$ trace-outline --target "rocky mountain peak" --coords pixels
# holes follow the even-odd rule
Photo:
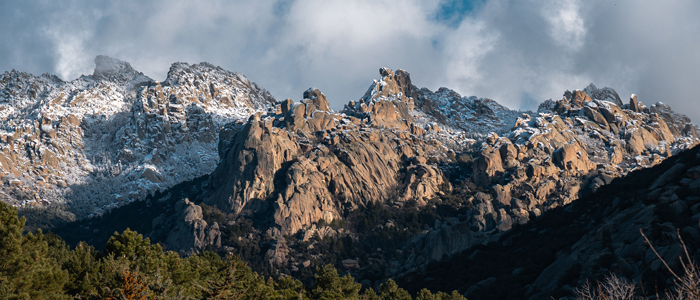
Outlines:
[[[107,80],[134,80],[138,82],[153,81],[141,72],[136,71],[129,63],[118,59],[102,55],[98,55],[94,60],[96,66],[95,67],[92,77],[96,79]]]
[[[166,78],[162,83],[162,87],[187,87],[180,92],[178,97],[196,101],[206,106],[213,104],[212,109],[217,108],[221,109],[226,107],[240,110],[247,107],[259,110],[266,109],[273,105],[276,101],[270,93],[250,80],[243,74],[236,72],[232,72],[206,62],[195,64],[190,64],[182,62],[176,62],[171,65]],[[239,116],[243,119],[249,117],[247,114]],[[192,93],[200,95],[196,97]],[[209,101],[210,98],[217,101]]]
[[[405,96],[389,93],[398,91],[395,78],[403,78],[404,84],[409,77],[395,77],[392,72],[386,71],[383,81],[386,85],[374,83],[369,97],[357,103],[351,102],[341,113],[330,110],[325,94],[314,88],[305,91],[302,100],[296,102],[290,99],[283,101],[273,110],[265,114],[259,113],[250,117],[247,123],[232,137],[224,158],[212,175],[211,184],[204,201],[236,215],[253,215],[270,209],[275,230],[270,227],[270,238],[280,239],[279,234],[294,234],[300,230],[311,228],[321,220],[328,222],[342,217],[345,211],[363,207],[369,201],[405,201],[414,200],[425,205],[425,200],[435,195],[444,181],[441,171],[435,167],[426,165],[426,156],[444,157],[446,153],[437,143],[415,137],[425,135],[425,130],[410,130],[412,120]],[[398,172],[408,172],[409,176],[404,180],[399,179]],[[279,261],[282,254],[274,252],[270,255]],[[401,195],[400,199],[390,198],[395,191]],[[268,203],[277,203],[270,207]]]
[[[400,69],[394,72],[390,69],[381,67],[379,72],[382,77],[379,81],[372,85],[370,87],[361,99],[367,102],[373,99],[379,99],[383,97],[390,98],[395,97],[399,99],[412,97],[412,92],[415,87],[411,83],[410,74],[406,71]]]
[[[379,71],[382,77],[379,81],[375,80],[370,86],[363,97],[358,102],[350,101],[345,107],[345,113],[361,118],[366,118],[375,126],[380,126],[390,128],[394,127],[403,130],[410,128],[410,124],[414,122],[413,116],[409,112],[414,109],[414,100],[411,96],[412,92],[415,88],[411,83],[409,73],[403,70],[393,71],[382,67]]]
[[[622,100],[614,89],[607,87],[601,88],[603,89],[598,89],[592,82],[589,86],[584,89],[584,92],[592,98],[595,99],[611,102],[621,107],[623,104]]]
[[[665,159],[700,143],[698,136],[693,134],[693,126],[685,116],[675,113],[663,103],[647,108],[641,105],[632,97],[633,105],[618,106],[614,90],[608,88],[603,92],[590,85],[586,90],[567,91],[560,101],[546,101],[540,106],[539,113],[523,113],[501,137],[494,133],[478,139],[481,143],[475,143],[471,177],[470,181],[483,188],[489,189],[489,193],[474,195],[474,200],[481,199],[469,213],[459,217],[460,221],[446,221],[441,227],[414,238],[402,249],[406,258],[403,269],[409,269],[431,260],[439,260],[446,254],[455,253],[495,237],[491,234],[481,235],[496,229],[500,231],[509,230],[514,223],[523,224],[549,210],[568,204],[631,171],[656,165]],[[413,94],[417,100],[417,110],[427,109],[434,116],[449,114],[458,115],[457,110],[435,109],[457,102],[454,93],[442,89],[435,93],[421,90]],[[508,116],[510,111],[502,110],[500,116]],[[463,242],[435,243],[440,240]],[[486,116],[496,114],[484,109]],[[475,110],[462,110],[474,115]],[[470,97],[465,100],[477,100]]]
[[[637,113],[617,105],[614,90],[588,87],[594,98],[584,90],[569,91],[561,101],[544,104],[540,114],[510,110],[489,99],[462,96],[444,87],[435,92],[412,86],[408,72],[381,68],[379,80],[375,80],[360,101],[350,101],[342,111],[336,113],[327,108],[327,98],[317,89],[306,90],[301,101],[285,100],[266,114],[257,112],[224,143],[229,149],[214,172],[203,202],[219,207],[225,212],[243,218],[266,215],[269,227],[257,228],[265,238],[275,240],[275,246],[266,253],[274,265],[284,264],[292,246],[282,236],[300,233],[312,235],[321,223],[343,219],[347,212],[366,207],[368,199],[387,205],[401,207],[410,201],[421,207],[456,185],[471,186],[459,192],[472,195],[477,186],[482,191],[468,198],[473,207],[460,217],[413,239],[404,246],[401,260],[407,268],[416,267],[490,239],[494,230],[507,231],[516,223],[523,224],[546,211],[565,205],[625,174],[630,169],[651,166],[681,150],[698,143],[697,139],[675,135],[667,128],[676,126],[654,112]],[[457,152],[471,157],[470,170],[459,169],[461,181],[447,182]],[[435,243],[430,240],[449,235],[461,243]],[[332,230],[324,233],[338,236],[358,234]],[[663,105],[654,108],[672,115]],[[466,138],[471,133],[477,140]]]
[[[316,88],[310,88],[303,93],[303,98],[311,100],[315,108],[322,111],[328,112],[332,112],[332,109],[330,107],[325,95],[321,91]]]

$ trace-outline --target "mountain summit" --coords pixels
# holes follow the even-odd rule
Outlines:
[[[134,80],[138,77],[142,77],[136,80],[140,82],[147,81],[152,81],[152,79],[133,69],[129,63],[115,58],[100,55],[95,58],[94,61],[96,65],[92,76],[96,79],[109,80]]]

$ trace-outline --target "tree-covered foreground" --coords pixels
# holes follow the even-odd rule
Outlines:
[[[0,201],[0,298],[5,299],[238,299],[445,299],[466,299],[455,291],[449,294],[441,292],[433,293],[423,288],[414,298],[390,279],[376,291],[370,288],[364,290],[350,275],[340,276],[334,266],[328,265],[316,269],[315,286],[306,286],[300,281],[291,277],[265,278],[252,271],[240,258],[232,256],[223,259],[216,254],[209,252],[184,258],[171,251],[164,251],[159,244],[151,244],[149,239],[129,229],[113,235],[102,252],[82,242],[72,249],[59,237],[53,234],[43,234],[40,229],[35,233],[23,234],[25,218],[18,218],[16,209]]]

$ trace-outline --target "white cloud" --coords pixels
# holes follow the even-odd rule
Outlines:
[[[360,97],[373,78],[378,76],[378,67],[401,68],[432,73],[431,68],[437,69],[442,54],[433,48],[431,41],[442,33],[443,27],[429,20],[426,11],[433,11],[438,6],[434,4],[427,6],[418,1],[407,1],[397,5],[395,1],[325,1],[309,0],[294,2],[285,16],[281,31],[280,51],[289,51],[282,56],[292,61],[296,69],[298,82],[304,86],[317,86],[327,93],[336,106],[351,99]],[[298,92],[288,97],[298,96]]]
[[[574,50],[578,50],[583,46],[586,30],[583,20],[579,14],[579,5],[577,0],[568,0],[560,1],[552,0],[547,2],[543,7],[542,14],[549,24],[549,34],[557,45],[566,47]]]
[[[450,33],[445,52],[448,61],[446,64],[446,76],[450,87],[467,92],[474,91],[485,79],[482,70],[489,67],[482,64],[483,59],[488,53],[492,52],[496,44],[500,37],[498,32],[490,31],[483,22],[467,19],[459,27],[456,31]]]
[[[85,73],[90,73],[85,71],[91,69],[94,65],[85,61],[86,53],[84,47],[85,40],[89,37],[89,32],[64,32],[54,28],[46,30],[46,34],[50,37],[53,42],[55,50],[56,60],[54,69],[62,79],[67,80],[76,78]]]
[[[14,68],[35,73],[53,72],[68,80],[92,71],[92,58],[101,53],[128,61],[137,69],[161,81],[174,61],[195,62],[206,61],[244,74],[269,90],[278,98],[298,99],[306,88],[314,86],[324,91],[335,108],[363,94],[380,67],[402,68],[411,72],[414,84],[435,89],[444,85],[463,94],[492,98],[512,108],[534,108],[535,102],[560,97],[565,89],[583,88],[589,83],[616,88],[622,97],[635,92],[645,104],[662,101],[700,121],[700,104],[693,97],[700,93],[700,55],[700,20],[694,14],[700,10],[700,2],[689,0],[667,2],[551,0],[488,0],[461,18],[461,23],[443,24],[435,17],[440,5],[450,0],[422,1],[332,1],[310,0],[248,1],[161,1],[143,2],[134,0],[115,2],[47,2],[43,5],[25,5],[20,2],[0,2],[0,39],[15,42],[0,44],[0,72]],[[449,20],[460,20],[449,15]]]

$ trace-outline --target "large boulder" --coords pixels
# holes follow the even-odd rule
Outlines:
[[[658,146],[658,142],[650,132],[640,126],[632,129],[626,133],[627,147],[628,152],[634,155],[638,155],[648,149],[653,148]]]
[[[511,143],[506,143],[500,147],[499,150],[503,164],[505,169],[516,167],[519,163],[518,158],[518,151],[515,146]]]
[[[588,160],[588,155],[586,151],[577,143],[573,144],[565,144],[554,152],[553,157],[554,161],[560,168],[565,170],[588,171],[595,167],[593,163]]]
[[[483,150],[480,155],[473,164],[473,177],[475,182],[480,185],[488,186],[497,179],[499,174],[504,172],[500,151],[493,151],[490,147]]]
[[[614,89],[607,87],[601,88],[603,89],[599,89],[592,83],[583,90],[594,99],[602,100],[611,102],[618,106],[622,106],[623,104],[620,97]]]
[[[573,103],[581,106],[585,105],[586,102],[588,102],[592,101],[591,97],[585,92],[581,90],[577,90],[573,93],[573,97],[571,101]]]
[[[202,208],[186,199],[182,199],[176,203],[175,208],[176,221],[174,227],[168,234],[165,243],[167,248],[178,252],[182,255],[190,255],[199,253],[211,244],[215,248],[221,248],[221,235],[219,226],[215,221],[210,227],[203,219]]]
[[[684,163],[678,163],[673,166],[667,170],[655,180],[653,184],[649,188],[649,190],[653,190],[662,187],[675,179],[685,172],[687,167]]]
[[[328,102],[325,95],[319,90],[315,88],[310,88],[303,93],[303,99],[310,99],[315,109],[327,112],[332,112]]]
[[[700,137],[696,128],[693,124],[689,123],[684,126],[682,133],[685,136],[696,138]]]
[[[640,112],[642,111],[639,103],[635,94],[632,94],[630,98],[630,102],[629,104],[630,110],[634,111],[635,112]]]
[[[598,124],[606,128],[608,127],[608,123],[605,117],[595,109],[594,109],[589,106],[585,106],[584,108],[584,112],[585,116],[586,116]]]
[[[655,139],[659,141],[666,141],[669,145],[675,141],[675,136],[671,131],[669,127],[663,118],[662,118],[657,115],[651,115],[651,122],[650,126],[652,130],[651,132]]]

